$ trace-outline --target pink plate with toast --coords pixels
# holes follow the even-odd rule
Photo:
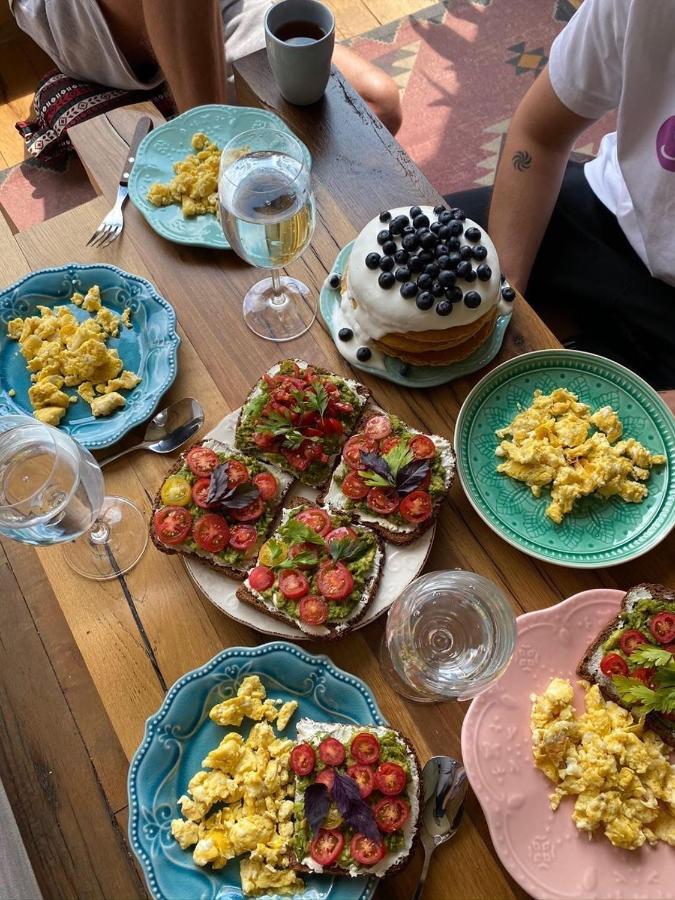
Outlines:
[[[619,590],[597,589],[580,593],[553,607],[519,616],[516,650],[506,673],[494,686],[474,700],[464,720],[462,735],[462,756],[469,779],[485,814],[496,852],[511,876],[533,897],[548,900],[655,900],[675,897],[675,850],[666,844],[630,851],[614,848],[601,833],[589,840],[572,822],[572,799],[564,799],[557,813],[551,811],[548,798],[553,786],[532,764],[530,725],[530,693],[543,691],[554,676],[578,681],[575,670],[587,647],[617,611],[624,594]],[[583,709],[581,688],[575,688],[576,709]]]

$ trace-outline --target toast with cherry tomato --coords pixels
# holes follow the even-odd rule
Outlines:
[[[165,478],[154,501],[150,525],[150,535],[156,547],[167,554],[179,553],[200,558],[234,579],[243,580],[247,572],[254,564],[260,547],[272,532],[275,522],[293,482],[292,478],[279,470],[215,440],[205,440],[194,445],[180,456]]]
[[[327,485],[335,461],[352,432],[370,394],[363,385],[297,359],[286,359],[274,366],[260,378],[242,406],[236,430],[235,446],[243,451],[271,463],[292,475],[306,485],[321,488]]]
[[[675,591],[658,584],[643,583],[631,588],[623,598],[619,614],[611,621],[590,646],[577,669],[577,673],[586,680],[597,684],[605,698],[633,711],[638,716],[646,716],[647,727],[654,731],[668,744],[675,747]]]
[[[286,622],[319,639],[333,640],[344,636],[362,619],[377,592],[384,559],[382,540],[372,529],[353,523],[348,515],[328,510],[305,498],[295,496],[287,502],[275,532],[260,548],[255,566],[248,572],[245,582],[237,591],[238,598],[274,618]]]
[[[337,875],[357,875],[388,876],[400,870],[410,859],[418,834],[421,804],[421,776],[419,763],[412,745],[402,734],[386,726],[361,726],[348,724],[319,722],[304,718],[297,723],[297,742],[291,752],[290,763],[295,781],[295,827],[292,848],[295,868],[301,871]]]
[[[328,488],[321,498],[323,503],[332,509],[348,512],[358,521],[378,531],[386,541],[399,545],[410,544],[434,525],[442,501],[446,498],[454,478],[456,456],[448,439],[415,430],[394,415],[388,413],[370,403],[359,422],[356,431],[345,443],[340,460],[334,471]]]

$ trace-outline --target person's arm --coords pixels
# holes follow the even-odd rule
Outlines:
[[[533,263],[557,198],[568,158],[578,135],[594,121],[580,116],[563,105],[552,88],[547,69],[544,69],[520,103],[512,120],[496,175],[489,217],[488,231],[498,251],[502,272],[521,293],[525,291]]]

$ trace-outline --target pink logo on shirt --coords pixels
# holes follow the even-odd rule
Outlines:
[[[661,166],[668,171],[675,172],[675,116],[670,116],[661,126],[657,134],[656,145],[657,157]]]

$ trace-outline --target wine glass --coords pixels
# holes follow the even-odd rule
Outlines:
[[[514,613],[505,595],[494,583],[475,573],[458,570],[431,572],[412,581],[390,608],[380,652],[380,661],[388,683],[403,696],[419,702],[436,702],[451,699],[469,699],[479,694],[503,674],[512,656],[515,644],[516,628]]]
[[[228,143],[222,152],[219,179],[219,205],[221,226],[233,250],[252,265],[271,269],[271,277],[264,278],[249,289],[243,301],[243,315],[248,327],[261,338],[277,341],[292,340],[307,331],[316,317],[316,299],[304,283],[280,273],[280,269],[300,257],[311,241],[315,225],[315,207],[310,181],[310,165],[307,152],[303,145],[289,133],[270,129],[254,129],[239,134]]]
[[[70,567],[85,577],[97,580],[111,579],[131,569],[139,560],[147,545],[148,533],[142,514],[134,504],[123,498],[104,495],[103,477],[99,465],[89,451],[82,447],[66,433],[25,416],[1,416],[0,421],[0,534],[20,542],[40,546],[65,543],[64,556]]]

